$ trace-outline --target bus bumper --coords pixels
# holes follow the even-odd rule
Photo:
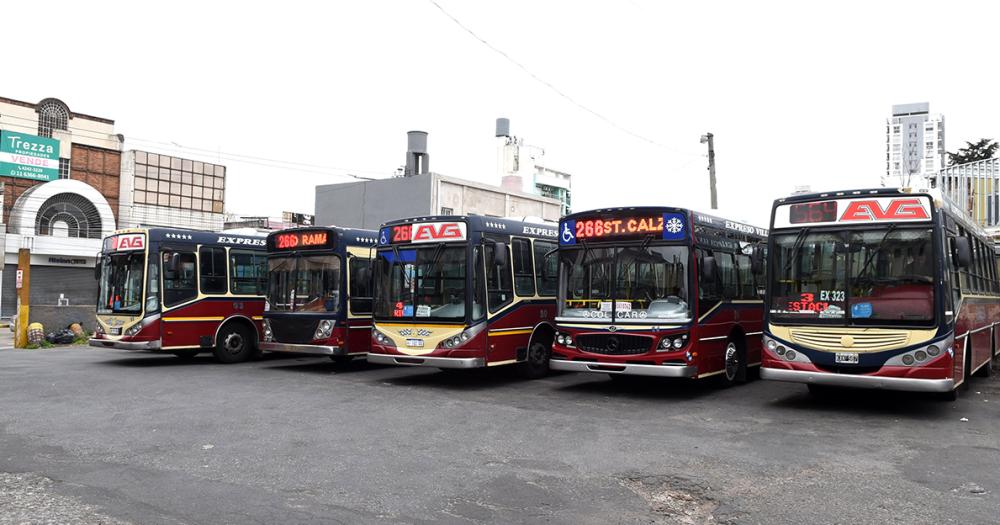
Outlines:
[[[686,365],[658,365],[603,363],[591,361],[574,361],[558,359],[550,359],[550,369],[554,370],[576,372],[589,372],[676,378],[691,378],[697,374],[697,367]]]
[[[364,353],[351,354],[344,348],[336,346],[282,343],[278,342],[261,342],[258,347],[264,351],[312,355],[335,356],[364,355]]]
[[[481,368],[486,366],[485,359],[480,357],[469,358],[430,357],[388,354],[383,354],[369,353],[367,359],[369,363],[392,365],[415,366],[421,366],[456,369],[464,369]]]
[[[778,381],[801,383],[829,386],[923,392],[949,392],[955,388],[955,382],[952,378],[938,379],[924,379],[914,378],[840,374],[833,373],[769,368],[761,368],[760,373],[762,379]]]
[[[139,351],[156,350],[161,350],[161,340],[143,341],[138,342],[90,338],[89,341],[89,346],[100,348],[108,348]]]

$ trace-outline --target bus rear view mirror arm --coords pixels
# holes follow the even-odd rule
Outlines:
[[[503,242],[498,241],[493,244],[494,251],[493,256],[493,264],[496,266],[506,266],[507,262],[507,245]]]

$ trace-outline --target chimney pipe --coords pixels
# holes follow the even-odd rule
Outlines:
[[[405,177],[429,173],[429,154],[427,151],[427,132],[414,130],[407,132],[407,145],[406,162],[404,172]]]

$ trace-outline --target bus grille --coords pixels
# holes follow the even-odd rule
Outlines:
[[[790,329],[790,335],[793,342],[811,348],[830,351],[841,351],[848,350],[857,352],[876,351],[883,351],[906,346],[909,341],[910,332],[893,330],[840,330],[834,331],[818,329],[807,330],[799,329]]]
[[[309,343],[313,341],[313,337],[318,326],[320,320],[315,318],[271,318],[269,322],[271,327],[274,340],[281,343],[300,344]]]
[[[650,349],[653,341],[651,337],[620,334],[590,334],[577,336],[576,345],[584,352],[608,355],[633,355],[647,353]]]

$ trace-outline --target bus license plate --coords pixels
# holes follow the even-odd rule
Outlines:
[[[837,352],[835,356],[835,362],[843,364],[859,364],[859,353],[841,352]]]
[[[421,347],[421,349],[424,345],[424,341],[421,339],[407,339],[405,344],[409,347]]]
[[[116,335],[121,335],[122,331],[122,327],[111,327],[113,328],[109,328],[109,335],[113,335],[118,336]]]

